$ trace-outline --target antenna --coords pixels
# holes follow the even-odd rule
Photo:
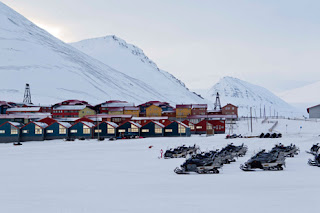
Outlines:
[[[216,100],[216,101],[214,105],[214,110],[217,110],[218,107],[219,111],[221,111],[221,105],[220,101],[219,94],[217,91]]]
[[[28,83],[27,82],[25,89],[24,97],[23,102],[24,103],[28,104],[32,104],[31,97],[30,87]]]

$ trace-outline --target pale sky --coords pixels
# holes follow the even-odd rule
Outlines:
[[[96,0],[1,0],[6,4],[29,19],[65,42],[72,42],[84,39],[111,35],[115,35],[143,49],[146,55],[156,63],[162,69],[171,73],[184,82],[191,89],[204,89],[209,88],[223,76],[233,76],[265,87],[274,92],[279,92],[320,80],[320,41],[320,1],[272,0],[258,1],[248,0]]]

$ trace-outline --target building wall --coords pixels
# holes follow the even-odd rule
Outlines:
[[[191,110],[191,114],[194,115],[206,115],[207,113],[207,108],[194,108]]]
[[[162,115],[162,111],[161,107],[155,106],[156,105],[152,105],[146,108],[146,116],[149,117],[161,117]]]
[[[122,114],[131,115],[134,117],[139,117],[140,111],[138,110],[124,110],[124,113]]]
[[[309,108],[309,118],[320,118],[320,106],[314,106],[316,107]]]
[[[179,136],[187,137],[191,136],[191,133],[190,128],[185,128],[185,133],[179,133],[178,129],[179,125],[177,122],[174,122],[165,127],[164,134],[164,136],[171,137],[181,137]],[[168,132],[168,130],[172,130],[172,132]]]
[[[42,134],[35,134],[35,126],[37,126],[33,123],[31,123],[21,128],[21,132],[20,136],[21,141],[42,141],[44,140],[44,136],[45,132],[43,128],[42,130]],[[23,131],[27,130],[28,132],[26,133]]]
[[[238,118],[238,107],[235,106],[231,104],[227,104],[226,106],[222,107],[222,114],[225,115],[236,115]]]
[[[146,137],[159,137],[164,136],[164,129],[163,127],[161,133],[156,133],[155,130],[155,126],[159,126],[155,124],[156,123],[151,122],[145,125],[146,126],[141,127],[140,134],[141,136]],[[148,132],[145,132],[145,130],[148,130]]]
[[[103,138],[107,138],[116,136],[117,130],[116,132],[116,128],[112,128],[114,129],[114,133],[112,133],[108,132],[108,126],[110,126],[111,128],[111,126],[104,122],[102,124],[101,122],[98,126],[94,127],[94,137],[97,138],[98,138],[98,136]],[[96,132],[96,130],[101,132],[97,133],[99,132]]]
[[[124,114],[123,111],[109,111],[108,114],[113,115],[120,115]]]
[[[94,115],[97,113],[95,111],[87,107],[85,108],[84,109],[79,111],[78,117],[82,118],[83,117],[89,115]]]
[[[64,127],[66,130],[66,134],[60,134],[59,131],[60,124],[58,123],[54,123],[46,128],[45,129],[45,140],[60,139],[68,138],[68,129]],[[53,132],[54,133],[49,133],[48,130],[50,131],[51,129]]]
[[[7,123],[5,124],[0,127],[0,131],[5,131],[5,133],[0,133],[0,143],[18,142],[19,142],[20,138],[19,136],[19,132],[20,130],[8,123]],[[12,128],[16,130],[18,134],[11,134],[11,130]]]
[[[90,134],[84,134],[83,131],[83,127],[84,125],[80,122],[74,125],[69,128],[69,133],[68,133],[70,138],[84,138],[88,139],[92,138],[92,127],[90,130]],[[72,130],[76,130],[78,132],[73,132]]]
[[[187,118],[188,115],[191,115],[192,112],[190,111],[192,111],[191,108],[176,108],[176,118]]]
[[[136,136],[140,135],[140,130],[137,131],[139,132],[130,132],[129,129],[130,129],[132,124],[129,122],[127,122],[117,128],[117,136],[129,136],[133,135],[131,136]],[[125,132],[122,132],[123,131]]]

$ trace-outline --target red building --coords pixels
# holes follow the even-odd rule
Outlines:
[[[203,120],[196,124],[195,123],[196,134],[205,134],[208,132],[206,131],[210,131],[214,130],[214,133],[217,134],[224,134],[225,132],[225,120]]]
[[[233,105],[229,103],[223,107],[222,108],[222,114],[225,115],[236,115],[237,118],[238,116],[238,107]]]
[[[80,100],[68,100],[58,103],[54,104],[53,107],[54,108],[59,106],[70,105],[84,105],[90,107],[88,108],[93,108],[93,106],[88,103],[88,102]]]
[[[192,104],[191,115],[206,115],[207,113],[207,104]]]
[[[79,117],[79,111],[84,109],[88,106],[84,105],[60,105],[62,106],[57,106],[53,108],[52,116],[53,118],[57,118],[68,117],[75,118]]]

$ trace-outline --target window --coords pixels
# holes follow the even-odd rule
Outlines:
[[[146,133],[149,132],[149,129],[142,129],[142,132]]]
[[[83,134],[90,134],[90,128],[86,126],[83,126]]]
[[[53,133],[53,130],[48,130],[45,132],[49,133]]]
[[[23,130],[22,133],[27,134],[29,133],[29,130]]]
[[[160,126],[156,125],[155,126],[155,133],[157,134],[161,134],[162,132],[162,128]]]
[[[209,122],[207,125],[207,129],[210,130],[212,129],[212,126]]]
[[[103,131],[101,129],[97,129],[96,128],[95,133],[101,133]]]
[[[172,132],[172,129],[165,129],[165,132]]]
[[[0,134],[5,134],[5,130],[0,130]]]
[[[186,133],[186,128],[180,124],[178,126],[178,133]]]
[[[202,126],[196,126],[196,129],[202,129]]]
[[[124,133],[125,131],[125,129],[119,129],[118,132],[120,133]]]
[[[107,128],[108,135],[109,134],[114,134],[115,132],[115,128],[111,127],[113,126],[108,125]]]
[[[129,132],[139,132],[138,126],[137,128],[135,125],[131,124],[131,128],[129,128]]]
[[[59,126],[59,134],[66,134],[66,128],[60,125]]]
[[[194,130],[195,127],[194,126],[192,123],[189,123],[189,126],[191,130]]]
[[[69,132],[73,133],[77,133],[77,130],[72,130]]]
[[[35,127],[35,134],[42,134],[42,129],[40,127],[36,126]]]

